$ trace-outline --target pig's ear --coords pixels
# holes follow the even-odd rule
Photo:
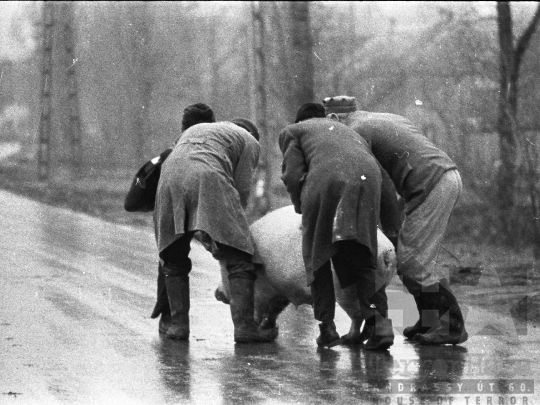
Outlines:
[[[331,113],[327,115],[327,118],[337,121],[339,121],[339,117],[335,113]]]

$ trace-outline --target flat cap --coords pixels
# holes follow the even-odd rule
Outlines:
[[[247,119],[243,118],[236,118],[231,121],[231,122],[236,125],[246,130],[258,141],[259,141],[260,137],[259,132],[255,124],[251,121]]]
[[[294,122],[297,123],[308,119],[315,118],[325,118],[326,114],[325,113],[325,109],[322,104],[318,103],[305,103],[300,107],[298,111]]]
[[[323,100],[323,105],[325,109],[326,114],[336,113],[346,113],[353,112],[358,110],[355,97],[347,96],[336,96],[332,97],[328,97]]]

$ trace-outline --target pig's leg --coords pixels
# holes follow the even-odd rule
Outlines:
[[[277,328],[276,319],[290,303],[290,302],[286,297],[278,295],[273,297],[270,301],[265,315],[259,327],[261,329],[266,329]]]
[[[363,342],[362,337],[360,330],[362,325],[363,319],[352,319],[350,329],[347,334],[342,336],[342,345],[349,345],[360,344]]]
[[[373,326],[367,325],[363,318],[351,319],[351,326],[349,331],[347,335],[342,336],[342,345],[351,345],[362,344],[369,339],[372,334],[373,330]],[[363,323],[363,328],[361,327]]]

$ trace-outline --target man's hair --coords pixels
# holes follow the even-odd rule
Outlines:
[[[211,123],[216,122],[215,116],[213,111],[211,107],[206,104],[202,103],[198,103],[187,106],[183,112],[182,123],[182,132],[194,125],[202,123]]]
[[[319,103],[304,103],[299,109],[296,115],[295,122],[296,123],[313,118],[326,118],[325,110],[324,106]]]
[[[231,121],[231,122],[236,125],[246,130],[258,141],[260,140],[259,132],[257,128],[254,123],[253,123],[249,120],[242,118],[236,118]]]

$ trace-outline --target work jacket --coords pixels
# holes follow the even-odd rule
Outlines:
[[[366,142],[349,128],[335,121],[324,118],[315,118],[285,127],[279,135],[279,145],[283,154],[282,179],[290,195],[296,211],[302,214],[303,240],[302,250],[307,277],[308,285],[313,281],[315,272],[337,252],[336,242],[344,240],[354,240],[368,247],[374,260],[377,258],[377,228],[381,191],[381,174],[380,169]]]
[[[258,142],[247,130],[228,122],[198,124],[187,129],[178,140],[172,152],[163,164],[157,190],[154,217],[155,229],[158,248],[160,252],[186,232],[201,231],[213,241],[233,247],[249,254],[253,254],[254,248],[245,211],[252,184],[252,179],[258,163],[260,147]]]
[[[398,193],[407,203],[408,210],[405,214],[409,214],[421,204],[445,172],[457,168],[455,164],[446,153],[436,147],[406,118],[398,115],[386,113],[376,113],[364,111],[357,111],[347,115],[344,122],[364,138],[368,143],[371,151],[391,178]]]

